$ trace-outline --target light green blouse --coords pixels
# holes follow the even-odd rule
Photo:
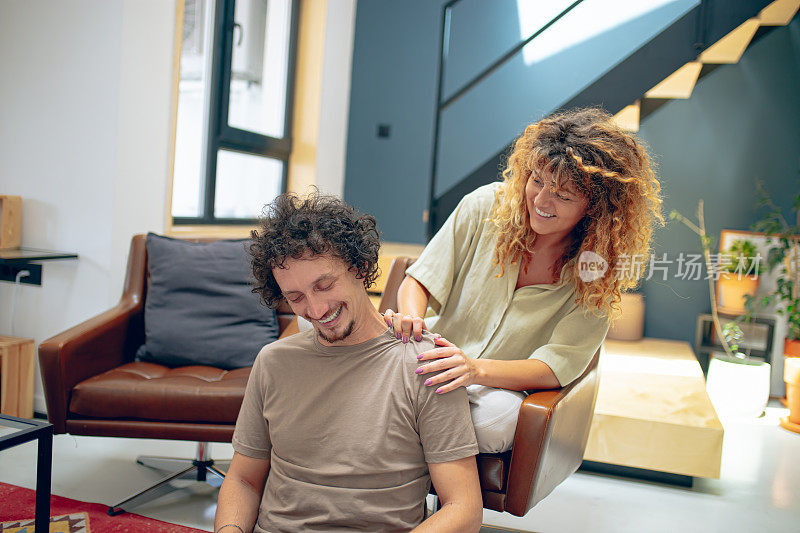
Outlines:
[[[504,360],[539,359],[548,365],[563,386],[580,376],[603,341],[609,326],[608,319],[584,310],[575,303],[576,294],[573,284],[537,284],[515,289],[520,264],[506,264],[505,274],[499,278],[500,267],[493,264],[496,235],[493,223],[488,219],[495,202],[495,194],[500,184],[494,183],[479,188],[463,198],[455,210],[406,273],[421,283],[431,293],[430,306],[438,316],[434,321],[425,320],[431,330],[451,341],[470,357]]]

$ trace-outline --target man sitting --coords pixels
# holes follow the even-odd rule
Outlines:
[[[329,530],[475,532],[481,527],[482,507],[475,457],[478,451],[464,388],[438,395],[416,374],[418,354],[434,347],[431,336],[405,344],[398,340],[371,303],[365,290],[376,279],[379,242],[374,217],[363,215],[334,197],[313,195],[303,201],[288,193],[275,200],[263,220],[260,233],[254,232],[250,250],[257,291],[266,304],[274,307],[285,298],[295,313],[312,323],[312,329],[264,346],[254,363],[232,441],[235,453],[219,495],[214,529],[218,533],[324,531]],[[425,500],[432,481],[442,504],[441,510],[424,520]]]

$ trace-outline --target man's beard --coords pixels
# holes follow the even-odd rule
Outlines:
[[[354,320],[352,320],[346,327],[341,335],[335,336],[329,336],[324,333],[321,326],[317,328],[317,334],[323,339],[327,342],[332,344],[343,340],[349,336],[352,332],[354,328]]]

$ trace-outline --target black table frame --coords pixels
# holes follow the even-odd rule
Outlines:
[[[13,282],[17,280],[17,274],[26,270],[28,275],[20,277],[19,282],[24,284],[37,285],[42,285],[42,266],[39,262],[57,260],[73,260],[78,258],[77,254],[70,252],[63,252],[21,247],[20,248],[0,250],[0,281],[8,281]]]
[[[21,418],[0,414],[0,426],[16,428],[22,426],[31,426],[26,428],[22,427],[16,432],[8,435],[0,436],[0,451],[5,450],[26,442],[37,440],[36,490],[35,519],[34,531],[49,531],[51,483],[53,426],[47,422]],[[12,422],[6,425],[5,421]]]

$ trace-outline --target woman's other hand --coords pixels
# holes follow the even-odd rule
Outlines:
[[[417,374],[423,375],[434,372],[441,372],[425,381],[425,386],[438,386],[435,392],[441,394],[454,390],[459,387],[465,387],[476,383],[481,372],[480,367],[481,362],[465,355],[460,348],[437,334],[435,341],[437,347],[422,353],[417,357],[422,361],[432,361],[421,365],[416,371]]]
[[[412,337],[418,341],[422,341],[422,330],[427,329],[423,318],[416,316],[398,313],[388,308],[383,316],[388,327],[393,328],[397,338],[406,344]]]

